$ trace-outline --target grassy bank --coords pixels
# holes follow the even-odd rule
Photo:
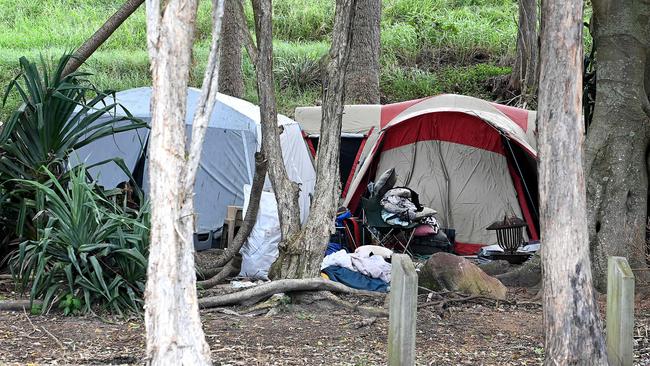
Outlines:
[[[384,0],[382,20],[381,92],[383,102],[393,102],[447,92],[467,94],[485,98],[492,97],[485,83],[491,77],[507,74],[514,50],[516,31],[516,2],[500,0]],[[24,55],[34,59],[41,56],[57,58],[66,50],[73,50],[92,34],[122,3],[109,0],[45,0],[38,2],[22,0],[0,0],[0,27],[8,31],[0,32],[0,85],[5,86],[16,73],[18,58]],[[306,71],[312,63],[328,51],[334,9],[332,0],[282,0],[274,4],[275,60],[279,110],[291,116],[296,106],[317,104],[321,96],[320,88],[312,83]],[[150,84],[149,66],[145,43],[146,31],[144,8],[140,8],[89,60],[84,69],[96,74],[90,79],[102,88],[121,90]],[[194,48],[194,65],[191,84],[198,87],[207,56],[210,33],[210,3],[201,1],[197,23],[197,42]],[[246,89],[245,98],[253,102],[257,100],[252,68],[249,61],[245,60]],[[0,111],[0,120],[4,119],[17,103],[14,97]],[[247,12],[248,24],[252,28],[252,15],[249,7]]]

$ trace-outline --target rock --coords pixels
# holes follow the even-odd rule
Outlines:
[[[494,276],[505,273],[511,270],[511,266],[509,262],[505,260],[494,260],[484,264],[480,264],[479,267],[481,269],[487,274],[491,276]]]
[[[527,261],[521,265],[505,273],[497,275],[496,276],[505,286],[512,287],[532,287],[540,285],[542,279],[541,268],[541,258],[538,252]]]
[[[437,291],[447,290],[450,291],[455,291],[471,295],[477,295],[499,299],[506,299],[507,288],[497,279],[488,275],[476,265],[464,258],[448,253],[440,252],[435,254],[428,260],[420,270],[419,275],[419,286],[425,287]]]

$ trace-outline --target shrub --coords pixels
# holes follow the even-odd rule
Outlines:
[[[276,65],[274,72],[277,76],[278,81],[280,88],[284,89],[290,87],[303,91],[309,88],[321,86],[321,73],[319,60],[304,56],[298,56],[279,59]]]
[[[0,134],[0,185],[5,195],[2,219],[7,225],[0,228],[0,233],[3,237],[0,242],[0,248],[13,238],[18,237],[35,238],[35,227],[31,222],[34,212],[29,210],[29,204],[34,198],[34,186],[21,184],[21,180],[43,182],[50,178],[43,173],[45,168],[60,180],[60,184],[65,185],[68,156],[72,150],[78,149],[96,140],[119,132],[146,127],[145,123],[129,117],[117,117],[99,120],[104,116],[120,106],[114,103],[105,103],[110,92],[100,92],[85,78],[91,74],[76,72],[63,76],[64,67],[72,56],[65,53],[53,67],[41,57],[41,67],[24,57],[20,57],[20,73],[9,83],[3,98],[3,105],[12,92],[18,95],[21,103],[2,127]]]
[[[92,311],[91,305],[95,305],[117,314],[140,311],[143,304],[147,262],[150,214],[146,203],[138,210],[130,209],[125,202],[100,190],[95,184],[87,181],[85,168],[81,167],[70,172],[69,189],[64,188],[50,171],[45,172],[50,180],[44,183],[25,180],[21,181],[24,185],[33,187],[37,190],[38,230],[36,239],[22,242],[10,257],[9,264],[11,271],[25,291],[31,280],[30,300],[43,299],[43,312],[49,311],[51,306],[58,303],[65,313],[87,312]]]

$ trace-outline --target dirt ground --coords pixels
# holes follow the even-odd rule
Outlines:
[[[206,335],[216,365],[383,365],[386,359],[388,320],[367,318],[349,310],[311,305],[290,305],[283,306],[276,315],[240,316],[205,310],[201,311]],[[440,318],[438,310],[423,308],[418,312],[417,335],[417,363],[423,365],[539,365],[543,358],[543,342],[541,308],[537,305],[485,304],[468,303],[449,308]],[[76,317],[64,317],[59,313],[52,313],[46,316],[35,316],[22,312],[6,312],[0,312],[0,364],[14,365],[37,364],[82,364],[97,365],[120,364],[142,364],[144,352],[144,327],[142,319],[107,319],[96,316]],[[635,365],[650,365],[650,304],[639,303],[636,312]],[[511,301],[528,299],[523,290],[513,290],[509,296]],[[0,290],[5,298],[15,297],[6,285]],[[359,298],[347,297],[349,301],[368,302]]]

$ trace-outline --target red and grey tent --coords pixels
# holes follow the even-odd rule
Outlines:
[[[358,208],[361,196],[366,192],[367,185],[388,168],[396,168],[398,186],[407,186],[418,193],[421,203],[438,211],[437,217],[443,227],[452,228],[456,231],[456,252],[460,254],[475,254],[482,246],[496,243],[496,233],[485,229],[493,222],[511,214],[524,218],[528,225],[528,237],[537,240],[537,200],[535,112],[501,105],[471,97],[456,95],[441,95],[433,97],[382,106],[345,106],[342,133],[357,133],[363,136],[363,145],[359,150],[344,191],[344,204],[354,211]],[[305,109],[296,112],[296,118],[306,132],[310,132],[310,126],[303,123],[305,115],[314,111]]]

